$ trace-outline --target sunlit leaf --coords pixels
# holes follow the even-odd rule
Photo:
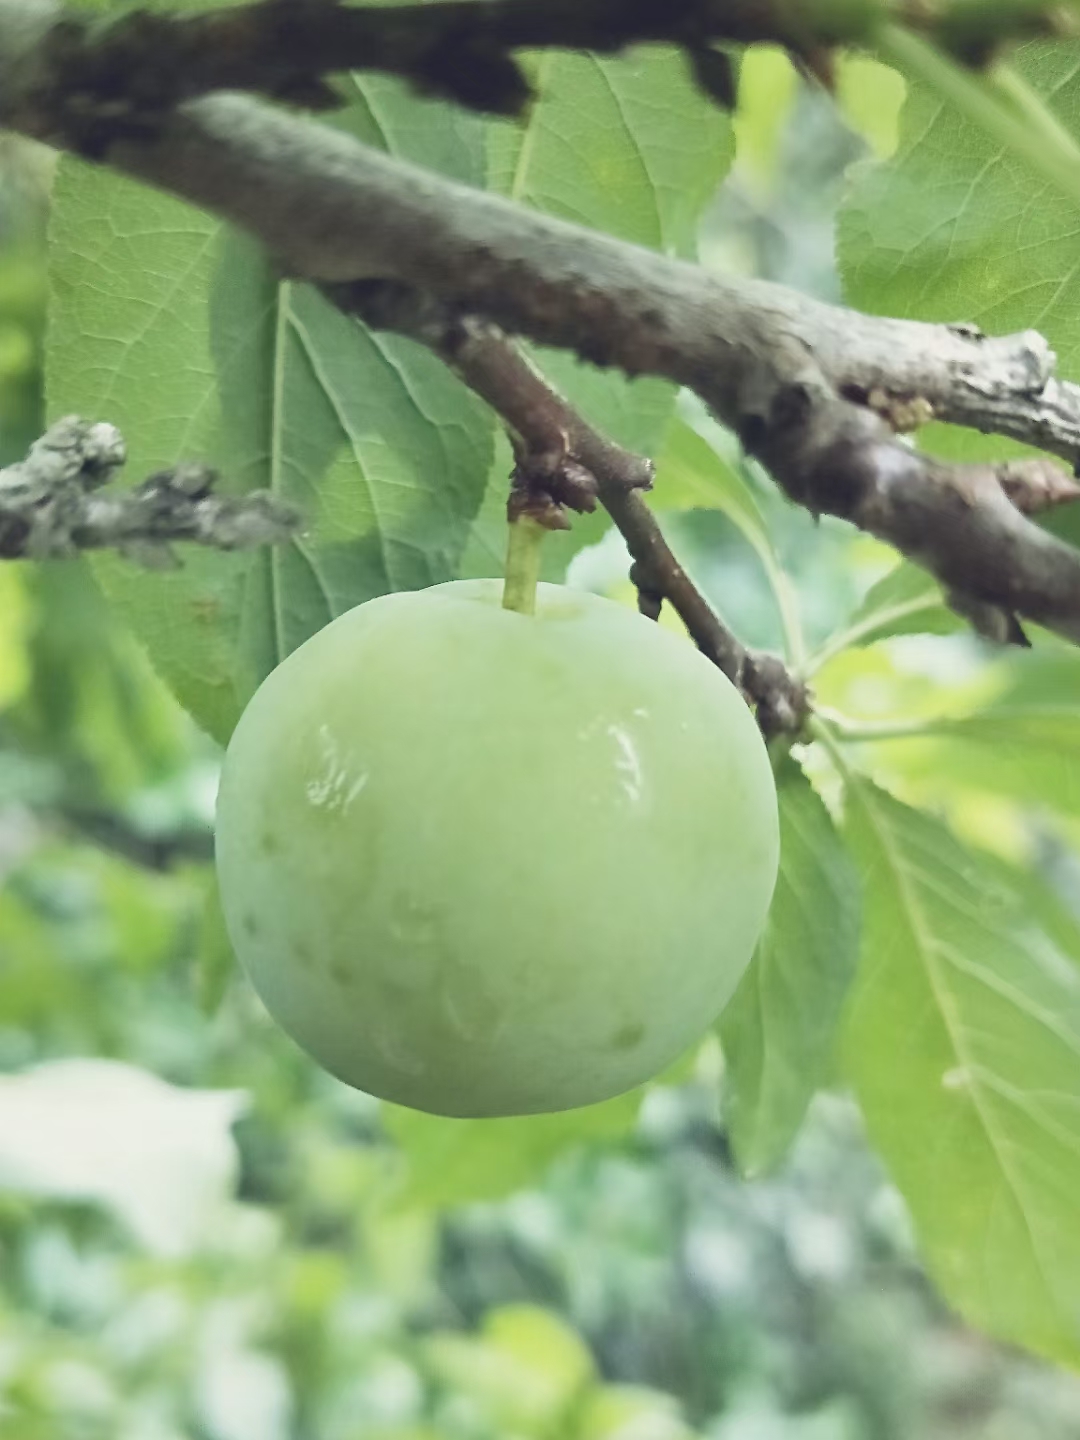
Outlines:
[[[981,126],[921,86],[912,84],[903,110],[899,148],[888,163],[862,167],[845,203],[839,230],[839,259],[849,302],[867,311],[941,322],[969,321],[994,334],[1037,328],[1051,341],[1063,377],[1080,375],[1080,279],[1075,266],[1076,209],[1070,200],[1054,191],[1033,168],[986,133]],[[1070,46],[1033,43],[1015,50],[1009,61],[1066,131],[1080,138],[1080,75]],[[929,439],[935,448],[961,459],[1010,451],[1009,441],[935,427]]]
[[[927,1264],[947,1297],[968,1319],[997,1336],[1073,1364],[1080,1362],[1080,1233],[1075,1220],[1080,1171],[1077,1116],[1080,1111],[1080,938],[1048,933],[1024,898],[1024,887],[1007,886],[1001,866],[985,864],[930,817],[902,805],[861,778],[849,786],[849,836],[864,875],[865,925],[862,958],[847,1024],[846,1063],[874,1143],[887,1163],[913,1214]]]
[[[693,257],[700,217],[731,162],[732,142],[730,119],[695,87],[681,58],[675,51],[653,48],[614,58],[551,52],[534,59],[530,67],[538,97],[525,124],[497,123],[491,129],[491,185],[520,203],[665,253]],[[653,455],[660,445],[675,399],[675,387],[650,377],[631,382],[617,372],[584,365],[565,352],[538,351],[537,363],[592,424],[629,448]],[[500,574],[503,561],[507,462],[504,457],[493,473],[491,488],[467,558],[469,574]],[[572,532],[546,541],[546,572],[551,579],[560,578],[574,552],[600,535],[605,521],[601,515],[589,520],[576,519]]]
[[[640,1092],[633,1092],[603,1103],[561,1113],[496,1119],[455,1119],[438,1117],[391,1105],[383,1106],[384,1125],[404,1153],[406,1168],[399,1197],[400,1203],[437,1206],[500,1198],[525,1185],[538,1182],[554,1159],[578,1144],[615,1139],[630,1132],[640,1104]]]
[[[846,121],[866,139],[877,157],[883,159],[891,155],[897,147],[900,114],[906,91],[904,80],[896,71],[865,55],[847,53],[839,56],[836,73],[836,99]]]
[[[27,649],[27,635],[30,619],[28,599],[22,577],[15,565],[0,566],[0,614],[4,617],[0,631],[0,711],[24,694],[29,678],[29,667]]]
[[[930,786],[935,772],[947,774],[950,785],[986,790],[1067,815],[1080,817],[1080,654],[1075,649],[1047,647],[1012,655],[1002,666],[1004,683],[989,702],[968,714],[931,723],[928,736],[911,746],[911,755],[900,754],[910,777],[921,777]]]
[[[843,649],[870,644],[898,635],[918,633],[939,635],[953,633],[964,627],[958,616],[946,606],[940,586],[928,573],[910,562],[902,561],[871,588],[861,604],[842,629],[828,640],[814,660],[815,669]]]
[[[734,119],[736,154],[739,177],[761,196],[768,193],[776,177],[780,149],[798,89],[798,76],[787,53],[779,47],[761,45],[748,48],[740,58],[737,108]]]

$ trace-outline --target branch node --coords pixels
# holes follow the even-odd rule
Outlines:
[[[1009,500],[1023,514],[1032,516],[1060,505],[1080,500],[1080,485],[1052,461],[1036,458],[1001,463],[996,470],[998,481]]]
[[[755,706],[759,725],[767,741],[779,735],[796,736],[802,731],[810,714],[812,697],[807,685],[792,674],[778,657],[765,653],[748,651],[745,656],[739,686]]]
[[[996,645],[1008,645],[1024,648],[1032,648],[1017,614],[959,590],[946,590],[945,595],[946,602],[953,611],[969,623],[976,634]]]
[[[649,575],[648,568],[639,559],[632,563],[629,573],[629,577],[637,592],[638,610],[645,617],[654,621],[659,619],[662,609],[664,595],[656,580]]]
[[[511,488],[508,504],[508,519],[512,522],[527,515],[550,530],[570,529],[567,509],[582,513],[593,513],[597,504],[597,484],[595,476],[569,453],[569,436],[560,429],[553,443],[544,448],[531,448],[526,440],[512,432],[511,439],[515,455],[515,465],[511,475]]]
[[[923,396],[902,396],[892,393],[877,385],[868,392],[865,404],[883,419],[896,434],[912,433],[933,420],[935,415],[933,404]]]

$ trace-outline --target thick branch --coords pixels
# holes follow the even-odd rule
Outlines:
[[[70,417],[55,424],[32,448],[26,460],[0,471],[0,559],[65,557],[86,549],[114,548],[139,563],[161,568],[176,564],[171,547],[174,542],[190,542],[227,551],[286,540],[296,529],[297,514],[265,492],[250,493],[240,499],[220,497],[211,492],[217,476],[205,467],[188,465],[156,475],[132,490],[101,490],[125,462],[125,448],[119,432],[109,424],[92,424]]]
[[[553,48],[612,53],[636,44],[671,43],[685,50],[701,85],[730,104],[733,78],[718,44],[764,42],[785,46],[809,67],[828,77],[830,49],[838,45],[870,45],[883,22],[898,22],[924,32],[967,63],[985,63],[1005,39],[1066,31],[1070,12],[1059,1],[1001,0],[991,7],[878,0],[839,5],[833,0],[570,0],[443,0],[439,5],[348,7],[331,0],[263,0],[259,3],[186,14],[159,14],[140,9],[106,24],[72,15],[56,37],[50,62],[57,104],[67,110],[74,134],[99,120],[143,124],[188,99],[220,90],[242,90],[316,106],[334,103],[322,77],[347,70],[376,70],[408,78],[422,90],[480,110],[520,115],[532,92],[515,55],[523,49]]]
[[[1080,641],[1080,554],[1031,524],[1007,498],[1003,467],[949,467],[912,453],[893,433],[926,407],[941,417],[1043,443],[1076,463],[1080,391],[1053,381],[1046,344],[1029,334],[989,341],[966,328],[863,317],[762,282],[736,282],[468,189],[366,149],[346,135],[236,96],[217,96],[187,104],[150,139],[120,138],[105,151],[109,163],[228,218],[261,238],[293,274],[320,282],[396,279],[455,311],[634,374],[657,374],[696,390],[767,466],[789,495],[812,510],[842,516],[926,565],[963,603],[1022,615]],[[43,138],[63,137],[63,117],[54,115],[40,45],[30,44],[17,67],[4,66],[4,15],[13,0],[0,0],[0,106],[14,122]],[[1080,493],[1050,475],[1047,461],[1033,461],[1023,470],[1008,466],[1009,492]],[[18,0],[24,37],[33,0]]]

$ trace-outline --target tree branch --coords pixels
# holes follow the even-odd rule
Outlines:
[[[338,306],[377,328],[392,329],[428,346],[509,425],[531,454],[547,459],[549,493],[573,508],[592,508],[580,499],[581,476],[574,474],[574,489],[560,489],[560,472],[567,464],[582,468],[595,484],[595,492],[624,539],[634,562],[632,576],[646,609],[649,598],[670,602],[698,648],[741,689],[755,710],[765,737],[799,733],[809,710],[808,689],[775,657],[748,651],[724,625],[681,566],[641,492],[652,486],[652,462],[620,447],[588,424],[531,366],[518,349],[495,328],[474,320],[460,318],[400,285],[362,285],[326,289]]]
[[[0,559],[67,557],[84,549],[115,548],[132,560],[160,569],[177,564],[170,546],[175,542],[190,542],[227,551],[286,540],[297,528],[298,515],[266,492],[252,492],[241,498],[219,497],[211,492],[217,475],[203,466],[187,465],[157,474],[132,490],[107,492],[101,489],[124,464],[127,455],[120,433],[109,424],[92,424],[70,417],[56,423],[32,448],[26,460],[0,471]]]
[[[968,327],[869,318],[763,282],[736,282],[461,186],[361,146],[347,135],[231,94],[185,104],[151,135],[133,139],[129,118],[95,137],[101,159],[223,216],[259,237],[293,275],[321,283],[397,280],[454,311],[633,374],[655,374],[696,390],[799,504],[845,518],[927,567],[966,610],[1024,616],[1080,642],[1080,553],[1032,525],[1009,496],[1038,492],[1059,502],[1080,494],[1047,460],[953,467],[914,453],[896,434],[923,413],[1045,445],[1074,464],[1080,454],[1080,389],[1054,380],[1048,346],[1032,333],[989,341]],[[45,0],[0,0],[0,118],[40,138],[70,142],[70,122],[50,69],[52,9]]]
[[[411,80],[420,90],[492,114],[520,115],[531,97],[531,87],[515,56],[519,50],[553,48],[612,53],[633,45],[664,43],[682,47],[700,84],[723,103],[733,103],[734,78],[718,45],[763,42],[784,46],[807,67],[828,79],[831,48],[842,44],[871,46],[880,27],[892,21],[920,31],[965,64],[985,64],[1007,39],[1066,33],[1076,13],[1058,0],[1000,0],[992,6],[931,5],[912,0],[865,0],[860,4],[837,5],[834,0],[800,0],[798,6],[778,0],[446,0],[434,7],[424,4],[354,8],[328,0],[263,0],[259,3],[190,14],[156,14],[142,8],[108,22],[71,15],[54,38],[50,63],[55,86],[54,105],[66,109],[77,133],[84,135],[96,116],[114,128],[121,119],[142,126],[186,100],[219,90],[242,90],[317,107],[336,102],[323,77],[350,69],[383,71]]]

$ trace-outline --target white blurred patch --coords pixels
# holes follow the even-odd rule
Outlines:
[[[851,1274],[855,1263],[855,1257],[850,1228],[839,1219],[829,1214],[799,1211],[790,1217],[785,1234],[786,1247],[793,1266],[799,1275],[806,1279],[838,1284]]]
[[[699,1285],[715,1298],[732,1298],[747,1295],[753,1283],[752,1257],[745,1239],[737,1234],[717,1229],[694,1228],[687,1233],[684,1250],[687,1269]]]
[[[164,1257],[189,1254],[204,1242],[214,1218],[235,1192],[239,1158],[230,1127],[248,1106],[247,1095],[240,1091],[203,1091],[177,1088],[136,1067],[107,1060],[65,1060],[44,1064],[14,1076],[0,1078],[0,1190],[52,1199],[97,1202],[117,1217],[144,1248]]]
[[[287,1440],[292,1430],[292,1401],[290,1387],[281,1363],[253,1346],[250,1334],[258,1328],[258,1316],[250,1303],[226,1301],[209,1307],[201,1335],[196,1384],[196,1402],[203,1431],[215,1440]]]
[[[613,525],[598,543],[584,547],[574,555],[568,567],[565,584],[570,588],[587,591],[603,595],[625,582],[632,561],[622,536]]]

